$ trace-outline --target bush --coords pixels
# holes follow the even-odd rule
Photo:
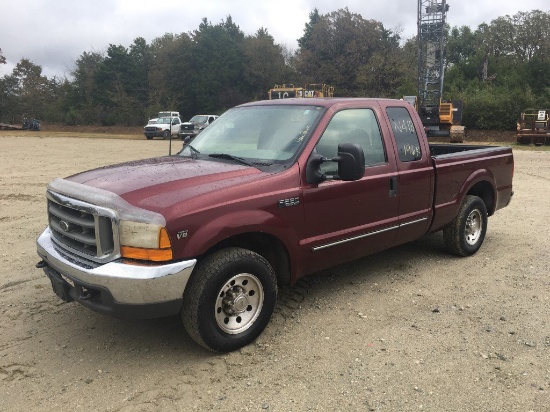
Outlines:
[[[476,129],[485,129],[514,130],[516,126],[516,122],[523,110],[527,108],[536,106],[536,99],[529,88],[525,89],[515,89],[511,90],[490,86],[486,86],[475,90],[471,90],[461,95],[464,104],[463,113],[463,123],[467,128]]]

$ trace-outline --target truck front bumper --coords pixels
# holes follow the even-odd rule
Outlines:
[[[173,315],[180,311],[182,303],[184,290],[196,263],[195,259],[164,264],[147,264],[121,259],[95,267],[85,267],[61,253],[51,240],[50,228],[47,228],[37,240],[37,253],[43,260],[36,265],[43,269],[50,280],[54,291],[60,298],[68,302],[74,300],[95,311],[113,316],[127,318],[154,318]]]
[[[201,131],[202,130],[180,130],[179,132],[179,136],[183,139],[188,136],[192,138],[196,137]]]
[[[149,137],[153,138],[154,137],[163,137],[163,131],[159,131],[155,132],[144,132],[144,135],[147,137],[145,138]]]

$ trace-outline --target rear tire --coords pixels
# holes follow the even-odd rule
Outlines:
[[[457,214],[450,225],[443,230],[444,239],[447,249],[452,253],[459,256],[469,256],[475,254],[479,249],[483,243],[487,228],[488,220],[486,206],[482,199],[476,196],[467,195]]]
[[[257,338],[268,324],[275,306],[277,294],[277,283],[274,271],[265,258],[249,250],[240,248],[228,248],[217,251],[198,264],[185,290],[182,311],[182,321],[189,335],[200,345],[213,351],[222,352],[229,352],[249,344]]]

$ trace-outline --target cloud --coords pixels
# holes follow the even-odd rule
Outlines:
[[[135,38],[143,36],[148,42],[167,33],[180,33],[196,30],[204,16],[215,25],[230,15],[245,34],[253,35],[260,27],[265,27],[278,43],[293,49],[297,49],[297,39],[303,35],[304,26],[309,20],[309,14],[316,6],[324,14],[346,7],[352,12],[361,14],[363,18],[381,21],[386,28],[391,29],[401,26],[403,37],[408,38],[416,35],[416,24],[417,2],[413,0],[372,1],[356,0],[245,0],[210,0],[199,2],[182,2],[178,0],[164,0],[160,3],[147,0],[106,0],[84,1],[65,0],[47,1],[24,0],[6,1],[0,3],[0,14],[3,18],[0,27],[0,47],[8,61],[7,65],[0,65],[0,76],[11,73],[15,64],[25,57],[43,68],[43,73],[49,77],[68,75],[75,62],[83,52],[104,51],[111,44],[130,46]],[[468,25],[474,29],[482,22],[489,22],[499,16],[537,9],[547,11],[549,0],[501,0],[496,8],[494,2],[470,0],[451,0],[448,21],[451,26]]]

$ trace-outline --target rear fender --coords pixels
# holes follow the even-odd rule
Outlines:
[[[434,232],[443,228],[451,222],[458,213],[458,211],[466,195],[470,194],[474,194],[482,198],[486,204],[488,215],[492,215],[495,210],[496,200],[496,191],[494,175],[489,169],[478,169],[468,176],[460,187],[457,185],[452,201],[444,204],[434,205],[434,217],[429,232]]]
[[[471,174],[465,182],[460,191],[458,197],[459,201],[457,205],[456,213],[458,213],[458,209],[462,203],[466,195],[471,194],[478,196],[485,202],[487,209],[488,215],[492,215],[495,210],[496,200],[496,193],[495,178],[491,170],[487,169],[480,169]]]

